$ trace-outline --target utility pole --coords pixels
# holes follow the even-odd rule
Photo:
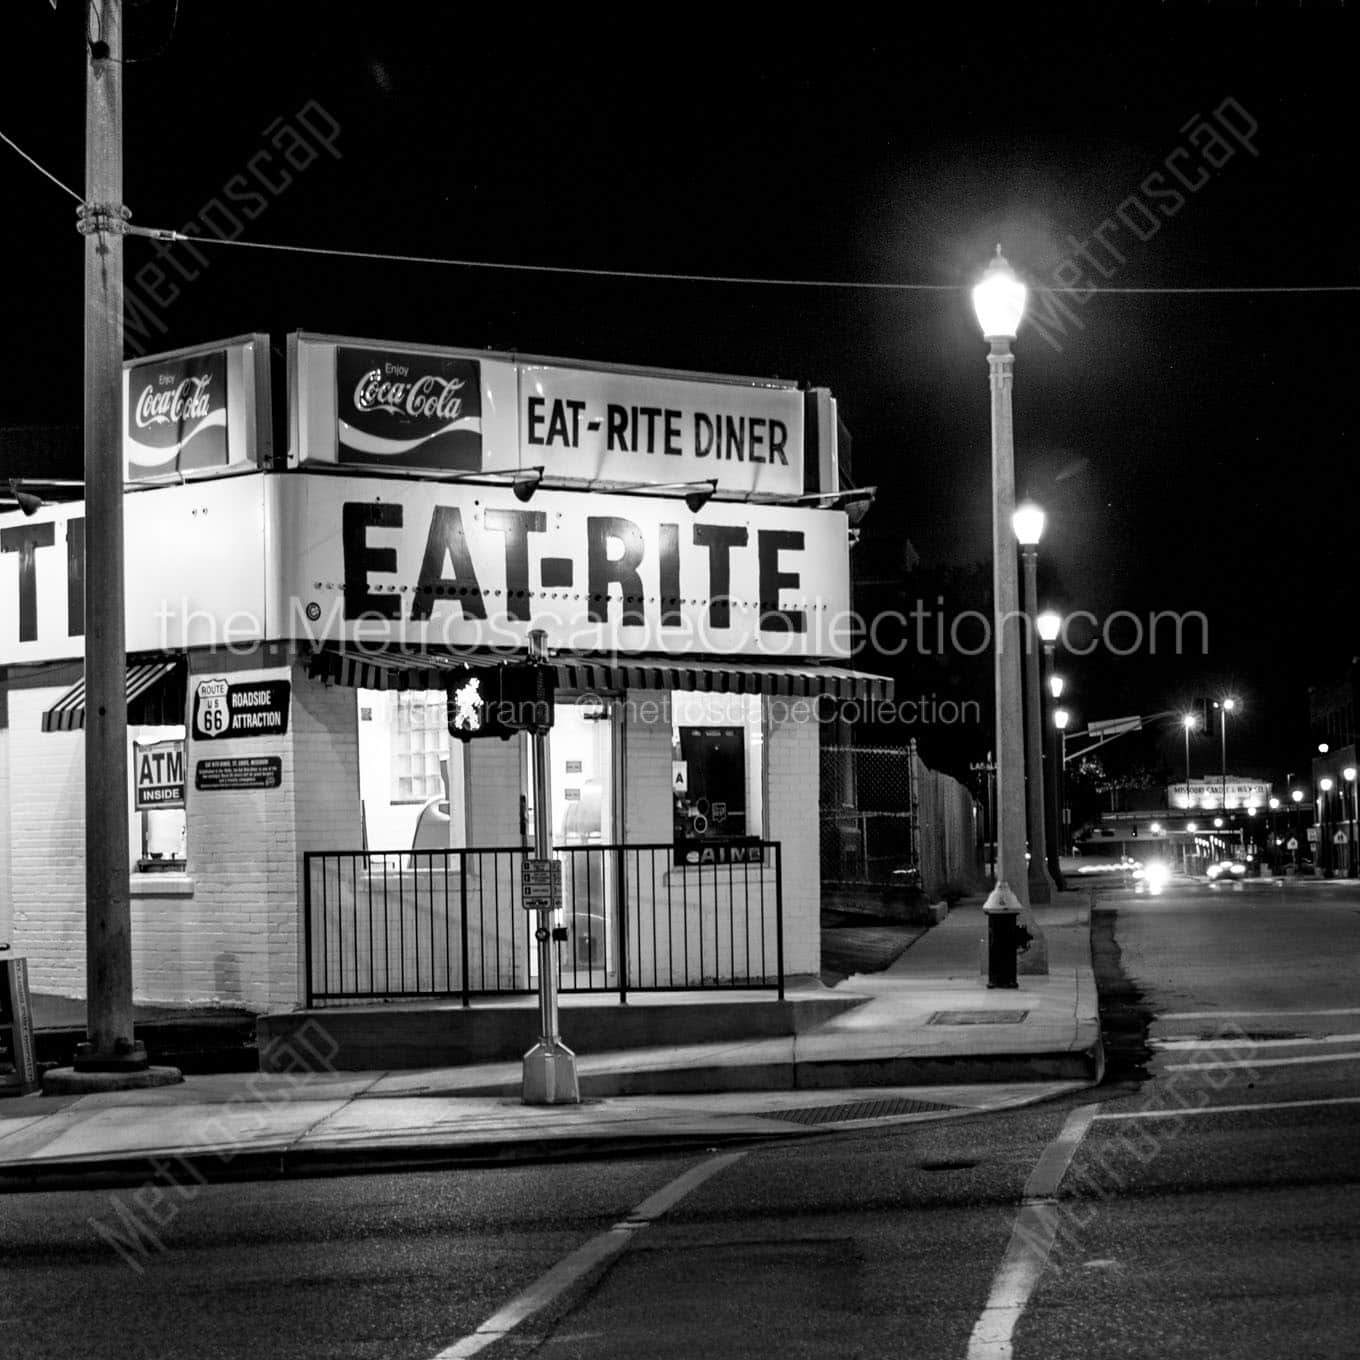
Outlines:
[[[89,0],[87,13],[85,202],[79,211],[79,231],[85,236],[84,383],[85,577],[85,802],[87,1041],[77,1046],[73,1069],[56,1069],[44,1075],[45,1092],[156,1085],[183,1080],[176,1068],[149,1068],[144,1045],[134,1038],[129,870],[122,433],[123,395],[123,230],[128,214],[122,203],[122,0]]]

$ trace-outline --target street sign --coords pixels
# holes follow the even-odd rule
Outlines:
[[[1347,833],[1343,830],[1338,830],[1334,835],[1332,839],[1334,844],[1343,845],[1348,843]]]
[[[562,867],[559,861],[547,859],[526,858],[523,864],[522,877],[522,905],[526,910],[539,911],[552,911],[562,907]]]
[[[1293,851],[1297,850],[1299,847],[1299,843],[1296,837],[1291,837],[1286,843],[1286,849]]]
[[[1142,717],[1134,715],[1115,719],[1092,721],[1087,724],[1087,735],[1094,736],[1112,736],[1141,729]]]

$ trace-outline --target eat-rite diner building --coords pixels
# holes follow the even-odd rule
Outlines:
[[[453,659],[525,656],[529,630],[544,629],[557,680],[550,775],[554,843],[667,844],[670,891],[683,896],[705,870],[761,839],[781,843],[787,974],[818,971],[818,731],[839,698],[887,698],[887,682],[850,669],[848,515],[825,502],[839,488],[831,394],[790,384],[296,333],[288,341],[286,441],[274,438],[268,337],[254,334],[125,366],[125,510],[130,882],[135,996],[142,1000],[291,1008],[303,998],[303,854],[308,851],[524,846],[531,794],[527,740],[451,740],[442,677]],[[27,956],[34,991],[84,996],[84,507],[77,502],[0,516],[0,939]]]

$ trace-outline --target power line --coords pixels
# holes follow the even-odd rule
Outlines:
[[[27,153],[2,131],[0,131],[0,139],[10,146],[13,150],[54,184],[75,199],[77,203],[84,203],[81,195],[64,183]]]
[[[964,292],[971,285],[870,280],[820,279],[671,272],[468,259],[229,239],[206,235],[191,236],[172,230],[125,226],[126,233],[164,240],[331,258],[376,262],[643,281],[886,292]],[[1360,284],[1290,285],[1052,287],[1034,286],[1039,293],[1081,296],[1085,301],[1096,295],[1271,295],[1340,294],[1360,292]],[[11,138],[0,130],[0,139],[54,184],[83,205],[83,198],[20,148]]]

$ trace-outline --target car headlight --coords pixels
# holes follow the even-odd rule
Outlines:
[[[1217,878],[1222,873],[1222,866],[1216,863],[1208,866],[1207,871],[1207,876],[1211,879]]]
[[[1230,867],[1230,872],[1235,876],[1244,876],[1246,871],[1246,865],[1235,862]]]
[[[1165,864],[1150,864],[1143,872],[1143,879],[1149,888],[1158,889],[1164,886],[1169,878],[1169,872]]]

